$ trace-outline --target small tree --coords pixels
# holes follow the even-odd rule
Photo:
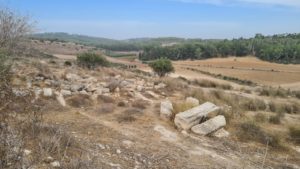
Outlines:
[[[109,63],[105,57],[101,55],[94,53],[83,53],[78,55],[77,56],[77,61],[79,65],[79,66],[86,67],[90,69],[93,69],[98,66],[108,66],[109,64]]]
[[[174,72],[174,68],[171,61],[169,59],[165,58],[161,58],[155,61],[150,63],[149,65],[153,70],[156,73],[161,77],[162,77],[169,73]]]
[[[0,48],[7,51],[11,54],[22,53],[25,43],[22,43],[25,38],[31,33],[32,33],[33,27],[33,23],[31,22],[29,17],[25,16],[18,15],[17,13],[9,9],[0,8]]]

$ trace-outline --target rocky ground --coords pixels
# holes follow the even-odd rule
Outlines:
[[[239,142],[226,131],[222,129],[226,134],[206,136],[180,130],[178,125],[174,124],[172,114],[168,115],[167,119],[161,115],[161,103],[167,100],[185,102],[186,98],[183,92],[191,90],[192,86],[181,86],[177,84],[178,88],[170,88],[164,80],[129,70],[117,68],[98,68],[94,70],[88,70],[77,67],[74,63],[65,66],[65,61],[60,59],[44,59],[40,60],[30,59],[24,59],[15,62],[13,69],[13,91],[16,96],[23,97],[34,92],[34,100],[43,101],[42,112],[44,125],[57,126],[71,138],[75,146],[70,146],[65,152],[62,159],[50,153],[44,157],[44,161],[30,168],[66,168],[63,163],[68,163],[69,168],[156,168],[206,168],[300,168],[299,152],[293,152],[292,158],[285,153],[267,152],[268,147]],[[40,145],[28,144],[25,148],[24,152],[29,163]],[[197,106],[197,102],[190,97],[189,101]],[[73,155],[82,160],[72,161]],[[225,125],[217,126],[218,130]],[[172,83],[177,83],[175,78]]]

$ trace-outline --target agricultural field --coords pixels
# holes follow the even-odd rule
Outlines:
[[[220,74],[224,76],[234,77],[243,80],[247,80],[251,81],[260,85],[264,85],[276,87],[282,86],[281,87],[293,89],[293,90],[300,89],[300,65],[269,63],[271,62],[262,61],[254,57],[232,57],[228,58],[217,58],[204,60],[192,61],[173,61],[177,71],[176,73],[180,73],[181,71],[186,70],[185,73],[188,77],[189,72],[194,72],[193,75],[198,70],[216,75]],[[195,78],[201,73],[198,72],[195,76]]]

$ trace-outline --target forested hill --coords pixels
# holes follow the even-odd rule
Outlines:
[[[215,57],[242,56],[252,55],[264,60],[281,63],[293,63],[300,64],[300,34],[287,34],[268,36],[264,36],[258,33],[254,38],[244,39],[243,38],[230,40],[224,40],[218,41],[214,40],[198,41],[189,42],[167,47],[155,46],[144,47],[144,52],[140,56],[140,60],[151,60],[156,59],[160,57],[166,57],[173,60],[196,59],[203,59]]]
[[[82,35],[78,35],[63,33],[43,33],[41,34],[35,34],[31,36],[31,38],[55,41],[62,41],[73,42],[81,44],[90,45],[105,49],[119,51],[135,51],[144,50],[140,55],[140,60],[153,60],[162,57],[166,57],[173,60],[196,59],[203,59],[215,57],[240,56],[245,56],[252,55],[264,60],[281,63],[295,63],[300,64],[300,34],[285,34],[266,36],[258,33],[255,37],[246,39],[242,38],[229,40],[218,40],[212,39],[208,40],[194,39],[187,39],[171,37],[165,38],[142,38],[123,40],[117,40],[102,38],[91,37]]]
[[[139,38],[123,40],[116,40],[104,38],[94,37],[82,35],[63,33],[38,33],[40,34],[35,34],[31,35],[31,38],[35,39],[44,40],[54,41],[67,42],[72,42],[85,45],[89,45],[105,49],[116,51],[134,51],[143,50],[144,47],[149,46],[159,46],[164,44],[175,43],[182,43],[186,41],[186,39],[173,37],[159,38]]]

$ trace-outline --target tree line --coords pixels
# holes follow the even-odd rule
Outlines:
[[[173,60],[196,59],[204,59],[216,57],[220,57],[237,56],[239,57],[251,55],[255,56],[263,60],[274,62],[283,63],[300,63],[300,33],[298,34],[284,34],[269,36],[265,36],[261,34],[256,34],[256,36],[252,38],[246,39],[242,38],[230,40],[190,40],[176,45],[164,47],[160,45],[156,45],[148,46],[144,47],[143,52],[139,56],[140,59],[145,61],[154,60],[163,57]]]

